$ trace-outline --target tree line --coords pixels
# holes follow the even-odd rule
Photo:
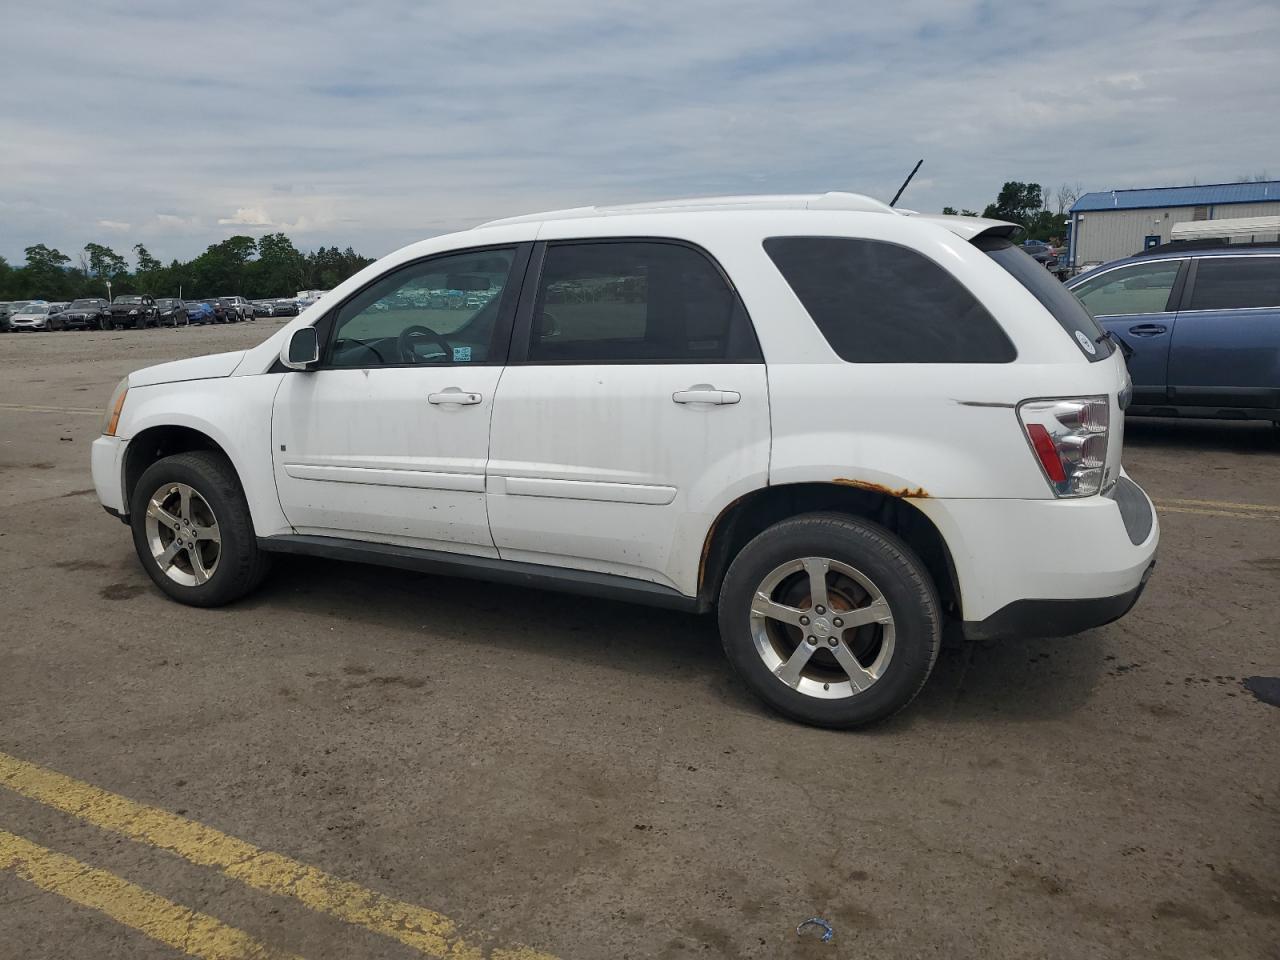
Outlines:
[[[106,297],[108,281],[112,295],[136,293],[197,299],[237,294],[252,299],[292,296],[300,289],[330,289],[374,261],[357,253],[350,247],[340,251],[336,246],[302,253],[283,232],[256,239],[238,234],[211,246],[190,261],[173,260],[166,266],[139,243],[132,248],[134,265],[109,246],[88,242],[73,264],[72,258],[59,250],[39,243],[25,248],[26,264],[13,267],[0,256],[0,301],[31,299],[67,301],[82,297]]]
[[[1050,196],[1040,184],[1009,181],[1004,183],[995,201],[985,207],[981,214],[973,210],[944,207],[942,213],[951,215],[976,216],[1018,223],[1026,230],[1024,239],[1047,241],[1062,241],[1066,236],[1070,208],[1083,193],[1082,185],[1062,184],[1053,197],[1056,202],[1056,213],[1049,208]]]

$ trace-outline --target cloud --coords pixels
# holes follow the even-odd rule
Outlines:
[[[921,155],[926,163],[900,202],[917,210],[985,206],[1006,179],[1083,183],[1088,190],[1223,179],[1275,165],[1274,91],[1280,83],[1280,16],[1273,0],[1079,0],[1051,16],[1033,5],[903,0],[893,4],[832,0],[690,4],[673,0],[418,3],[391,0],[372,18],[363,7],[229,0],[214,6],[41,4],[5,21],[9,47],[58,70],[9,73],[0,99],[7,127],[18,130],[23,149],[0,151],[0,253],[14,261],[36,241],[75,251],[88,241],[144,242],[161,259],[190,256],[233,233],[284,230],[302,247],[337,244],[380,255],[406,242],[500,216],[551,207],[715,193],[857,190],[888,199]],[[137,59],[136,50],[188,50],[194,36],[205,50],[235,50],[235,70],[221,57],[170,57],[161,76]],[[123,239],[104,223],[131,224]]]
[[[221,225],[258,227],[271,227],[273,224],[266,212],[259,207],[247,208],[237,208],[233,216],[225,218],[219,218],[217,223]]]
[[[96,222],[98,226],[110,231],[119,232],[129,231],[132,227],[131,223],[105,219],[100,219]]]

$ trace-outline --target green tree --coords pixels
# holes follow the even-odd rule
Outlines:
[[[1037,183],[1025,183],[1017,181],[1009,181],[1004,183],[994,203],[987,206],[982,213],[984,217],[1014,222],[1026,226],[1044,209],[1044,200],[1041,186]]]
[[[109,247],[91,242],[86,244],[84,249],[88,257],[88,265],[91,276],[100,281],[110,280],[114,283],[120,278],[129,273],[128,265],[126,260]]]
[[[134,245],[133,249],[135,253],[138,265],[138,272],[150,274],[158,271],[162,268],[162,264],[154,257],[149,252],[143,244],[139,243]]]
[[[69,294],[72,288],[71,278],[65,269],[71,258],[57,250],[40,243],[25,248],[26,264],[23,270],[23,284],[28,296],[49,299],[61,299],[64,294]]]
[[[955,207],[945,206],[941,212],[945,215],[954,215],[976,217],[980,215],[977,212],[969,209],[957,210]]]

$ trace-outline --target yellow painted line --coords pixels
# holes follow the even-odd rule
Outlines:
[[[1157,504],[1160,513],[1169,513],[1190,514],[1204,516],[1224,517],[1238,519],[1280,521],[1280,514],[1261,514],[1236,511],[1201,509],[1189,507],[1177,507]]]
[[[263,849],[211,827],[107,791],[0,752],[0,784],[19,794],[67,813],[99,827],[176,854],[197,865],[211,867],[258,890],[295,899],[310,908],[392,938],[429,957],[451,960],[481,960],[486,956],[479,946],[465,942],[453,921],[436,911],[392,898],[286,856]],[[490,960],[556,960],[551,956],[525,946],[490,951]]]
[[[264,960],[268,958],[292,958],[296,956],[270,948],[241,931],[205,914],[177,904],[109,872],[89,866],[68,856],[40,846],[19,836],[0,829],[0,870],[11,871],[22,879],[44,890],[104,914],[119,923],[139,931],[152,939],[190,955],[208,960]]]
[[[22,412],[57,413],[62,413],[82,415],[103,416],[103,410],[86,408],[22,404],[0,403],[0,410],[6,410]]]
[[[1272,512],[1280,513],[1280,505],[1249,504],[1208,500],[1162,498],[1154,501],[1157,506],[1167,505],[1180,506],[1217,508],[1227,510],[1238,510]]]

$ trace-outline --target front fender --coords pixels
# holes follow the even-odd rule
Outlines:
[[[283,375],[269,374],[256,377],[222,378],[130,388],[116,435],[129,441],[153,427],[184,427],[208,436],[228,457],[242,483],[257,536],[270,536],[290,529],[279,503],[273,472],[271,450],[271,410]]]

